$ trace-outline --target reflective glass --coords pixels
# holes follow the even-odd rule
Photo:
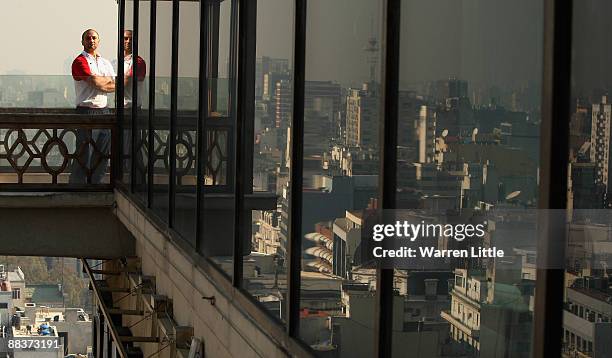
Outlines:
[[[203,161],[204,182],[203,199],[203,235],[200,247],[204,254],[209,257],[229,275],[233,274],[235,191],[235,160],[236,146],[235,142],[236,110],[233,94],[229,89],[235,87],[234,79],[235,65],[230,59],[231,27],[237,19],[232,19],[232,9],[238,4],[232,0],[218,1],[208,3],[208,45],[207,66],[208,76],[207,105],[208,109],[204,124],[205,130],[204,142],[205,154]]]
[[[316,0],[308,2],[307,16],[304,118],[304,153],[302,227],[302,262],[300,308],[300,338],[320,356],[359,357],[374,357],[376,290],[376,270],[371,261],[363,259],[360,254],[360,237],[364,222],[364,210],[374,205],[378,192],[378,140],[381,98],[380,77],[380,28],[382,24],[381,1],[355,0],[333,1]],[[279,108],[275,119],[276,125],[285,131],[291,127],[290,117],[286,115],[283,98],[291,98],[292,89],[290,83],[281,81],[277,88]]]
[[[169,146],[170,110],[171,92],[170,94],[172,39],[172,1],[157,1],[156,26],[155,86],[154,90],[155,98],[155,116],[153,122],[153,150],[149,155],[153,155],[153,197],[150,205],[157,214],[164,220],[168,221],[169,189]]]
[[[243,258],[244,278],[244,287],[275,317],[284,321],[286,312],[287,269],[287,222],[289,210],[286,194],[290,189],[286,156],[288,149],[286,139],[286,130],[276,126],[276,114],[283,105],[284,116],[291,117],[292,101],[281,94],[280,86],[291,86],[291,62],[293,47],[293,2],[282,0],[257,0],[257,36],[254,115],[253,178],[252,192],[259,197],[258,205],[262,210],[252,210],[250,218],[252,230],[247,245],[250,251]],[[275,16],[280,12],[287,16]]]
[[[130,91],[129,84],[124,81],[124,109],[123,119],[120,123],[121,129],[121,181],[129,187],[131,180],[132,150],[132,114],[131,107],[125,105],[126,100],[127,102],[127,95]],[[125,0],[125,24],[124,29],[128,31],[134,31],[134,10],[135,2],[132,0]]]
[[[612,184],[609,179],[612,108],[610,94],[612,87],[612,70],[609,65],[612,60],[612,51],[608,45],[612,37],[612,25],[605,15],[612,10],[612,3],[602,0],[574,1],[573,21],[571,94],[569,119],[568,188],[567,216],[568,224],[565,266],[562,350],[564,356],[598,357],[612,354],[609,343],[612,324],[612,247],[610,239],[611,215],[610,189]]]
[[[394,286],[398,303],[394,306],[393,353],[394,357],[421,357],[444,356],[481,357],[504,356],[531,357],[536,247],[534,220],[537,202],[539,164],[539,135],[542,65],[543,1],[522,0],[504,1],[402,0],[401,7],[399,112],[398,133],[398,207],[413,209],[413,216],[437,223],[487,223],[487,234],[482,238],[462,241],[456,236],[440,235],[436,249],[496,248],[504,251],[504,257],[448,260],[435,269],[395,271]]]
[[[148,151],[149,117],[150,110],[149,101],[149,85],[150,43],[150,28],[151,2],[139,0],[138,42],[137,57],[133,53],[125,52],[124,57],[124,70],[127,79],[126,86],[131,91],[127,92],[130,98],[126,98],[125,104],[129,111],[132,107],[136,107],[137,119],[138,120],[134,121],[135,141],[134,145],[135,149],[134,158],[135,162],[134,183],[135,192],[145,203],[148,199]],[[128,32],[124,34],[124,46],[127,37],[134,35]]]
[[[176,164],[176,176],[175,180],[176,194],[174,227],[181,235],[195,245],[196,214],[196,162],[197,140],[196,132],[198,120],[199,84],[200,6],[199,2],[180,2],[179,21],[181,28],[179,35],[177,113]]]

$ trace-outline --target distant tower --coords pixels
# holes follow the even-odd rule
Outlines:
[[[375,82],[376,78],[376,67],[378,63],[378,51],[379,53],[378,41],[374,33],[374,26],[373,19],[371,19],[371,33],[368,39],[367,45],[362,49],[366,52],[367,60],[370,69],[369,82]]]
[[[601,184],[608,189],[611,184],[609,180],[610,154],[611,133],[612,125],[612,106],[607,103],[607,96],[603,96],[602,100],[600,104],[593,104],[592,109],[592,123],[591,138],[590,161],[596,164],[596,178],[597,184]]]
[[[434,161],[436,138],[435,139],[437,114],[432,107],[423,105],[420,108],[419,118],[417,123],[418,143],[418,163],[430,163]],[[447,132],[442,135],[447,136]]]

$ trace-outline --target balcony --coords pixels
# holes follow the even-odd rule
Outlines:
[[[147,167],[147,159],[135,161],[134,171],[152,169],[147,175],[152,179],[144,198],[122,184],[120,173],[127,155],[120,155],[120,131],[115,114],[95,116],[80,115],[69,109],[0,109],[0,224],[9,229],[0,234],[4,244],[3,254],[11,255],[54,256],[105,259],[102,267],[92,268],[84,261],[95,294],[98,311],[94,323],[98,330],[94,346],[112,345],[120,357],[141,356],[135,345],[160,344],[165,337],[173,337],[173,349],[180,355],[187,357],[194,329],[178,325],[172,313],[172,300],[157,291],[155,278],[144,274],[141,265],[144,247],[149,251],[157,249],[159,254],[169,255],[168,241],[174,244],[173,258],[166,257],[167,262],[183,262],[195,259],[192,245],[198,246],[198,252],[204,252],[220,265],[234,254],[233,226],[236,196],[231,189],[235,176],[227,171],[234,170],[226,150],[232,146],[231,142],[216,143],[215,138],[227,137],[232,128],[223,126],[229,121],[218,118],[208,131],[208,166],[202,169],[206,176],[201,189],[202,213],[197,215],[193,203],[197,202],[195,158],[185,153],[195,153],[196,128],[188,125],[177,125],[182,141],[177,145],[184,153],[177,153],[177,179],[174,183],[173,211],[176,218],[191,218],[192,228],[179,233],[168,228],[167,220],[146,203],[148,198],[157,203],[163,196],[161,188],[171,185],[169,161],[161,159],[161,165]],[[245,225],[249,225],[252,210],[276,209],[276,196],[268,193],[245,193],[242,200]],[[151,316],[156,317],[155,324],[163,330],[153,334],[140,330],[131,330],[120,322],[136,323]],[[152,153],[168,153],[168,130],[155,133]],[[195,241],[185,240],[196,237],[196,218],[203,214],[212,225]],[[101,149],[95,135],[98,130],[106,130],[110,135],[107,150]],[[228,304],[219,290],[210,299],[211,305]],[[98,331],[104,329],[105,322],[114,322],[108,327],[112,342],[105,342]],[[165,277],[166,281],[186,289],[186,280],[179,285],[176,277]],[[121,300],[126,293],[138,296],[136,300]],[[73,173],[79,170],[83,175],[80,181],[75,181]],[[250,229],[244,229],[244,240],[250,242]],[[249,244],[245,244],[245,250],[240,256],[250,254]],[[196,258],[190,265],[202,266],[201,260]],[[154,123],[160,123],[164,116],[162,112]],[[219,275],[219,271],[209,271],[209,275]],[[135,257],[139,250],[141,258]]]
[[[92,116],[77,114],[73,109],[51,109],[19,108],[17,109],[0,109],[0,187],[2,191],[29,191],[33,192],[50,191],[112,191],[112,166],[108,167],[117,138],[116,118],[115,114]],[[77,144],[77,135],[82,139]],[[103,131],[105,135],[96,135]]]
[[[469,305],[475,310],[479,311],[481,308],[480,302],[476,301],[468,296],[460,290],[456,289],[456,285],[451,291],[451,296],[455,296],[458,300],[467,305]]]
[[[465,334],[477,340],[480,334],[480,330],[476,330],[469,327],[462,322],[458,319],[453,316],[450,312],[446,311],[442,311],[440,314],[442,318],[461,331]]]
[[[116,116],[110,115],[93,117],[76,114],[72,109],[0,109],[0,225],[6,228],[0,235],[4,244],[3,252],[8,255],[28,255],[100,258],[114,258],[134,254],[134,239],[114,215],[113,167],[111,158],[116,138]],[[92,133],[107,131],[110,136],[109,140],[110,150],[107,154],[100,150],[100,144]],[[83,141],[76,143],[77,134],[82,135]],[[87,238],[88,245],[83,245],[83,239]]]
[[[565,328],[575,333],[584,339],[591,341],[594,341],[595,333],[596,323],[592,322],[574,314],[574,313],[565,309],[563,311],[563,324]]]

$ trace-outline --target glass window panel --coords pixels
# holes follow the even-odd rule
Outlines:
[[[593,357],[609,355],[609,323],[612,318],[612,283],[610,279],[612,272],[612,248],[609,232],[612,223],[610,212],[611,205],[610,194],[611,182],[609,178],[611,121],[612,111],[610,93],[612,86],[612,70],[609,65],[612,60],[612,51],[608,45],[612,39],[612,26],[606,15],[612,8],[611,2],[600,0],[574,1],[573,21],[571,94],[569,120],[568,215],[568,221],[564,294],[563,329],[565,333],[562,344],[563,354],[567,356],[588,356]]]
[[[153,123],[153,152],[150,154],[154,156],[153,175],[153,201],[150,205],[157,214],[164,220],[168,221],[169,189],[169,148],[170,104],[171,99],[170,86],[171,79],[172,27],[172,1],[158,1],[157,5],[156,20],[156,33],[155,93],[155,117]]]
[[[131,181],[132,143],[131,144],[132,128],[132,112],[130,106],[124,109],[123,121],[121,122],[122,134],[121,157],[121,179],[124,184],[130,185]],[[132,0],[127,0],[125,3],[125,24],[124,29],[128,31],[133,31],[134,25],[134,10],[135,2]],[[129,91],[129,86],[124,86],[124,108]]]
[[[174,225],[176,230],[195,245],[196,201],[196,156],[197,144],[196,131],[198,118],[199,80],[200,8],[199,2],[180,2],[179,22],[181,27],[179,34],[178,100],[177,107],[176,172],[175,184],[176,188],[175,220]]]
[[[381,23],[381,1],[355,0],[333,1],[316,0],[308,2],[307,17],[306,74],[304,110],[304,153],[302,225],[302,264],[300,310],[300,338],[320,356],[374,357],[376,289],[376,270],[371,262],[362,260],[358,252],[360,234],[363,224],[363,211],[378,197],[378,131],[380,120],[379,112],[381,103],[379,38]],[[282,130],[290,126],[290,117],[283,115],[283,97],[291,98],[291,85],[281,82],[276,94],[281,98],[276,122]],[[346,165],[353,157],[361,163],[350,170]]]
[[[531,357],[536,247],[534,229],[525,218],[534,218],[538,189],[539,135],[542,65],[543,1],[503,1],[403,0],[401,4],[400,69],[398,140],[398,206],[426,216],[433,221],[453,220],[468,224],[470,218],[485,217],[493,229],[479,242],[465,241],[469,247],[496,247],[505,251],[505,258],[452,260],[435,270],[396,270],[394,286],[401,303],[394,310],[393,335],[393,357],[453,356],[474,357],[504,356]],[[463,249],[449,236],[438,240],[438,248]],[[500,215],[498,210],[521,211],[521,219]],[[531,235],[517,235],[524,226]]]
[[[208,54],[207,58],[208,84],[208,115],[205,120],[205,156],[204,160],[203,235],[200,247],[204,254],[209,257],[229,275],[233,275],[233,266],[235,191],[235,155],[236,151],[235,136],[236,115],[235,103],[231,97],[229,90],[234,70],[230,68],[231,18],[232,7],[237,5],[231,0],[219,1],[208,3]]]
[[[221,0],[218,4],[211,6],[210,30],[212,36],[209,43],[210,48],[216,55],[209,58],[208,69],[209,67],[209,80],[208,105],[209,117],[212,119],[216,118],[221,119],[228,116],[230,111],[230,93],[229,80],[231,72],[230,69],[230,28],[231,8],[232,4],[231,0]]]
[[[276,97],[276,92],[281,84],[291,86],[291,62],[293,51],[293,31],[294,7],[293,2],[282,0],[257,0],[257,36],[255,90],[255,102],[253,162],[253,192],[263,197],[273,198],[261,207],[269,210],[255,210],[251,212],[252,231],[247,245],[250,249],[250,254],[244,257],[244,287],[275,317],[284,321],[286,312],[287,266],[287,226],[282,224],[289,216],[288,201],[283,208],[283,192],[290,190],[288,184],[288,167],[283,153],[287,152],[286,131],[276,125],[275,117],[282,98],[284,115],[290,117],[292,109],[290,98]],[[279,12],[286,16],[276,16]]]
[[[133,129],[136,133],[135,144],[135,163],[134,182],[135,192],[145,203],[148,199],[148,148],[149,102],[149,74],[150,54],[150,29],[151,1],[141,1],[139,3],[138,41],[137,58],[128,52],[125,53],[124,64],[124,70],[128,79],[127,86],[131,91],[127,93],[131,99],[131,102],[128,98],[125,102],[126,107],[130,108],[135,106],[137,113],[137,119],[134,123]],[[129,33],[124,33],[124,43],[126,36],[133,35]]]

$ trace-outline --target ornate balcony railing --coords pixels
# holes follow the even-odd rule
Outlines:
[[[112,188],[113,177],[111,165],[117,134],[115,114],[95,115],[77,114],[74,109],[43,109],[12,108],[0,110],[0,191],[49,191],[108,190]]]
[[[136,133],[134,137],[134,167],[137,183],[140,178],[147,178],[149,164],[153,168],[151,181],[155,184],[167,185],[171,162],[169,156],[170,150],[169,143],[170,130],[169,122],[170,112],[166,110],[156,110],[153,122],[149,125],[149,113],[147,109],[138,109],[134,129]],[[234,171],[232,159],[234,155],[233,133],[234,129],[231,119],[221,116],[213,116],[208,118],[205,126],[206,134],[203,139],[205,143],[203,166],[203,181],[207,192],[227,193],[233,184]],[[178,111],[176,121],[176,191],[180,192],[196,185],[197,135],[198,111]],[[124,164],[124,170],[130,170],[129,165],[131,150],[127,150],[128,143],[120,161]],[[132,117],[131,113],[126,116],[126,127],[130,127]],[[130,136],[131,132],[125,131],[123,136]]]
[[[114,113],[102,115],[77,114],[74,109],[4,108],[0,110],[0,191],[26,191],[111,190],[114,182],[112,159],[120,145],[117,119]],[[211,118],[206,127],[206,143],[204,167],[204,182],[209,192],[226,192],[233,183],[233,167],[228,159],[233,156],[232,127],[227,117]],[[148,165],[152,164],[156,183],[166,182],[169,171],[169,127],[164,112],[156,113],[150,138],[146,121],[148,114],[139,110],[135,147],[135,171],[146,177]],[[181,113],[178,119],[176,158],[177,191],[181,192],[183,187],[196,186],[196,137],[197,113]],[[133,154],[126,149],[122,154],[121,162]],[[149,148],[149,138],[153,139],[153,146]],[[149,150],[152,158],[148,159]]]

